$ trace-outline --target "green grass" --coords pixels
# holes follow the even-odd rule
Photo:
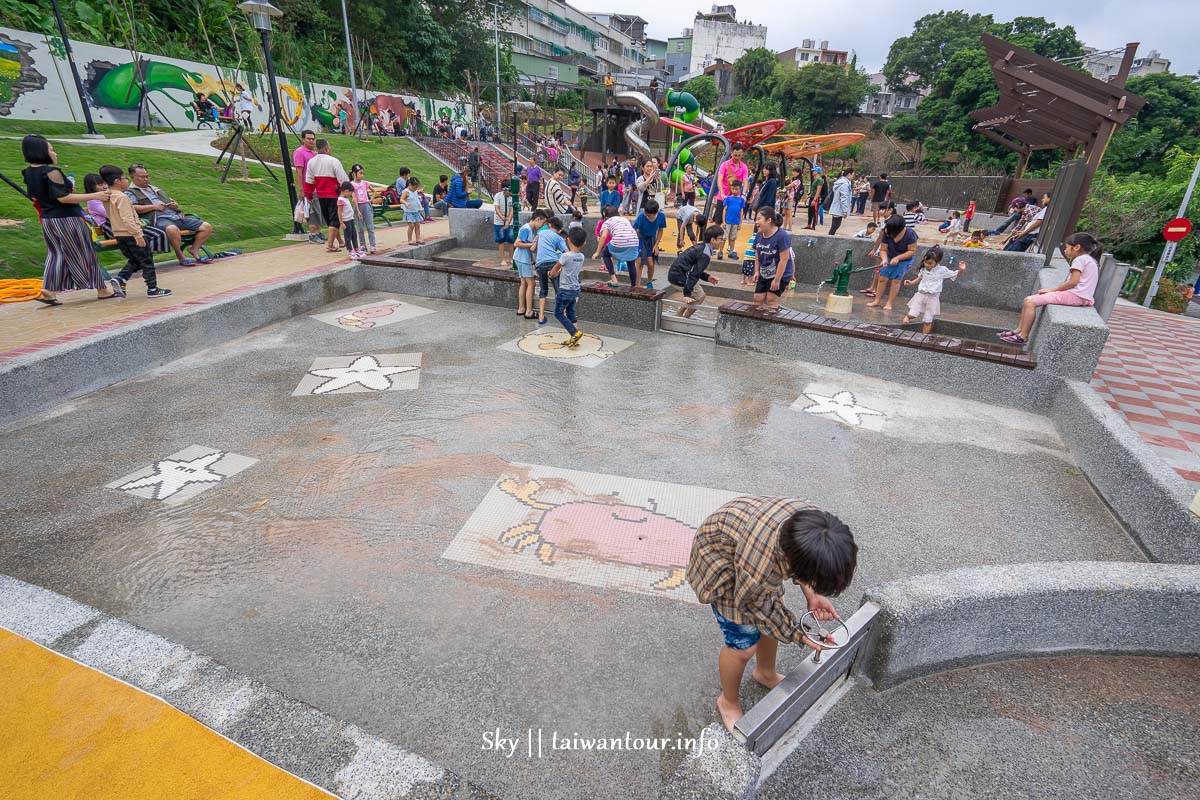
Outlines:
[[[254,252],[285,244],[282,238],[292,227],[286,186],[281,175],[278,183],[271,181],[259,165],[250,160],[249,176],[263,181],[244,183],[233,179],[240,176],[240,164],[234,163],[229,184],[219,184],[221,169],[213,165],[217,150],[209,157],[123,147],[59,143],[54,146],[64,171],[75,175],[82,191],[82,176],[109,162],[123,167],[136,161],[149,165],[152,183],[161,187],[179,202],[184,212],[196,214],[213,224],[215,232],[208,245],[214,250],[236,248]],[[41,277],[46,247],[31,203],[9,187],[0,185],[0,220],[19,220],[19,225],[0,224],[0,278]],[[410,142],[400,139],[362,142],[334,136],[331,149],[348,170],[353,163],[363,163],[370,181],[387,182],[394,180],[400,166],[409,165],[429,192],[440,174],[448,173],[447,168]],[[0,147],[0,172],[23,187],[21,153],[15,141]],[[116,252],[102,257],[103,265],[118,266],[124,261]]]
[[[79,137],[87,132],[86,123],[13,119],[0,119],[0,135],[11,136],[22,136],[29,133],[36,133],[49,137]],[[113,124],[95,124],[97,132],[108,137],[121,137],[141,135],[135,125]]]

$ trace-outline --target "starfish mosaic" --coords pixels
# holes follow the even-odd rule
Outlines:
[[[308,374],[328,379],[310,393],[315,395],[328,393],[356,385],[361,385],[371,390],[382,391],[390,389],[392,385],[390,376],[421,369],[414,365],[392,366],[381,365],[374,356],[366,355],[356,358],[348,367],[339,367],[311,369]]]
[[[804,396],[813,401],[813,405],[806,406],[802,411],[814,414],[833,414],[848,424],[856,426],[861,425],[863,416],[886,416],[881,412],[864,406],[858,405],[855,396],[849,391],[841,391],[831,396],[827,396],[805,391]]]
[[[154,464],[154,474],[130,481],[116,488],[127,490],[154,487],[154,499],[162,500],[195,483],[214,483],[222,481],[226,476],[211,470],[210,467],[222,459],[226,452],[215,452],[187,461],[165,459]]]

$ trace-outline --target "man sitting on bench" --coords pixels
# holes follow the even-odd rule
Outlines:
[[[134,164],[129,169],[129,176],[132,182],[125,192],[133,204],[135,213],[147,219],[149,225],[163,230],[181,265],[191,266],[197,263],[208,264],[212,259],[200,253],[200,249],[212,234],[212,225],[196,217],[185,217],[181,212],[178,203],[158,187],[151,185],[148,172],[144,165]],[[189,248],[190,257],[185,257],[182,247],[182,231],[193,233],[194,237]]]

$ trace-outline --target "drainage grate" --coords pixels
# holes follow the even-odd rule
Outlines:
[[[715,329],[719,314],[716,306],[707,303],[698,307],[690,318],[681,317],[677,315],[678,310],[686,306],[681,301],[670,299],[663,299],[660,305],[659,328],[663,331],[712,339],[715,338]]]

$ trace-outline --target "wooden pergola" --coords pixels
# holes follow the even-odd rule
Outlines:
[[[972,130],[1020,154],[1016,175],[1021,178],[1033,151],[1064,149],[1068,163],[1085,153],[1082,178],[1071,209],[1063,221],[1062,229],[1072,229],[1077,222],[1090,185],[1112,134],[1137,114],[1146,102],[1142,97],[1128,93],[1124,87],[1139,43],[1127,44],[1119,70],[1107,83],[1088,74],[985,33],[981,37],[1001,96],[996,106],[970,112],[976,123]]]

